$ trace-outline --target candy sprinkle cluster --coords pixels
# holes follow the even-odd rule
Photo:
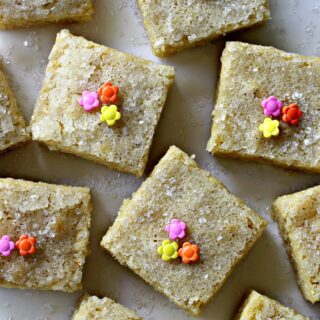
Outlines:
[[[9,235],[4,235],[0,240],[0,256],[8,257],[14,249],[18,249],[21,256],[31,255],[35,253],[36,253],[36,238],[28,236],[29,235],[22,235],[16,243],[14,243],[11,239]]]
[[[117,121],[121,119],[121,114],[118,110],[118,108],[115,104],[119,101],[118,100],[119,87],[114,85],[113,86],[111,82],[107,82],[99,88],[97,92],[88,91],[84,91],[81,96],[79,100],[79,104],[83,107],[85,111],[89,112],[97,108],[101,108],[101,113],[100,118],[101,122],[106,122],[109,126],[113,126]]]
[[[163,261],[169,262],[168,261],[177,259],[180,256],[182,259],[183,263],[187,264],[198,261],[199,257],[199,249],[198,245],[188,242],[184,242],[179,250],[179,241],[186,237],[187,224],[177,219],[172,219],[169,225],[166,226],[165,230],[169,235],[169,239],[164,240],[160,246],[157,251],[159,255],[161,255]]]
[[[284,106],[283,102],[274,96],[270,96],[269,98],[264,100],[261,105],[264,110],[264,113],[267,118],[265,118],[263,123],[259,127],[259,131],[263,133],[264,138],[269,138],[273,136],[278,136],[280,133],[280,121],[274,118],[280,118],[282,122],[286,123],[290,125],[298,125],[301,118],[303,114],[298,105],[294,103],[289,104],[288,106]]]

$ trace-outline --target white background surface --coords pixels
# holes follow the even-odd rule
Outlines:
[[[155,137],[146,172],[148,174],[170,145],[174,144],[190,154],[195,154],[198,163],[224,182],[231,191],[242,198],[270,222],[268,229],[246,259],[236,270],[216,297],[206,306],[200,319],[211,320],[227,320],[232,318],[239,306],[247,289],[254,288],[296,309],[315,320],[320,320],[320,305],[311,305],[304,300],[298,288],[275,224],[270,219],[270,205],[277,196],[306,188],[320,183],[320,176],[294,173],[262,165],[231,160],[213,158],[204,150],[210,134],[211,121],[210,117],[220,55],[226,38],[211,45],[181,53],[160,62],[175,66],[177,76]],[[87,261],[83,285],[88,292],[108,296],[135,310],[147,320],[192,319],[128,270],[122,267],[99,247],[99,243],[107,228],[112,224],[122,200],[138,188],[142,180],[106,168],[73,156],[50,152],[34,143],[0,156],[0,176],[22,178],[91,187],[94,206],[91,240],[92,253]],[[29,120],[42,82],[48,55],[52,47],[56,33],[63,27],[70,28],[75,34],[82,35],[97,42],[156,61],[161,61],[153,56],[134,0],[96,0],[96,13],[92,22],[80,25],[52,26],[0,32],[0,57],[11,80],[21,108],[25,116]],[[272,20],[267,26],[230,36],[226,39],[238,39],[254,43],[273,46],[289,51],[309,55],[320,55],[320,0],[272,0]],[[78,294],[0,289],[0,320],[27,320],[40,319],[65,320],[70,318]]]

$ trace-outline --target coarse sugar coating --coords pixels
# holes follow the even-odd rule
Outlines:
[[[58,34],[56,44],[51,52],[44,82],[31,122],[33,139],[46,145],[51,149],[71,153],[95,161],[111,168],[141,176],[144,171],[156,126],[158,122],[171,84],[174,78],[174,68],[155,64],[149,61],[102,46],[70,34],[66,29]],[[119,86],[119,101],[118,108],[122,115],[120,120],[111,128],[105,123],[101,123],[100,112],[96,111],[87,112],[80,106],[78,101],[84,91],[95,91],[103,84],[109,81],[114,85]]]
[[[309,318],[297,313],[296,311],[290,308],[286,307],[282,305],[278,302],[263,295],[262,295],[255,291],[252,291],[246,300],[236,320],[309,320]]]
[[[106,297],[101,299],[95,296],[85,295],[82,299],[79,306],[75,311],[71,320],[133,320],[142,320],[134,311],[130,310]]]
[[[139,275],[157,290],[163,293],[171,300],[179,306],[194,315],[198,315],[203,305],[218,291],[232,271],[236,264],[241,260],[254,244],[265,228],[267,223],[256,213],[250,209],[240,200],[228,192],[224,186],[207,172],[199,168],[194,160],[179,149],[173,146],[161,160],[150,176],[133,195],[131,199],[124,200],[114,224],[108,231],[100,244],[111,253],[121,264],[125,265]],[[157,249],[168,236],[165,229],[172,219],[179,219],[187,224],[187,233],[185,240],[198,245],[200,249],[200,260],[188,265],[179,260],[164,262],[159,255]]]
[[[212,134],[206,149],[216,155],[266,162],[287,168],[309,171],[320,172],[320,90],[320,58],[303,56],[297,54],[287,53],[271,47],[266,47],[238,42],[228,42],[222,56],[222,66],[216,102],[213,114],[213,121]],[[302,116],[298,125],[288,125],[278,118],[280,125],[280,135],[272,138],[264,138],[259,128],[266,118],[262,105],[264,100],[273,96],[277,97],[286,106],[296,103],[302,111]]]
[[[306,299],[313,303],[320,301],[320,185],[297,193],[280,197],[273,203],[273,214],[278,223],[280,231],[286,245],[287,251],[295,269],[297,276],[299,285]]]
[[[0,29],[8,29],[18,27],[26,27],[34,25],[63,22],[84,22],[90,20],[93,13],[93,5],[92,0],[13,0],[0,0]]]
[[[25,126],[25,122],[19,109],[17,105],[16,101],[7,81],[6,77],[0,69],[0,153],[8,149],[8,148],[12,148],[20,145],[30,140],[30,136]]]
[[[268,21],[270,17],[269,0],[217,0],[213,1],[203,0],[180,0],[176,1],[172,0],[161,1],[147,0],[138,0],[142,15],[145,27],[148,33],[154,54],[160,56],[166,56],[185,49],[203,44],[233,31],[257,25]]]
[[[9,257],[0,256],[0,286],[12,288],[55,290],[71,292],[81,289],[82,271],[88,249],[91,208],[89,189],[17,180],[9,179],[0,179],[0,236],[9,235],[12,241],[16,242],[24,234],[35,237],[37,250],[33,255],[21,256],[18,250],[14,250]]]

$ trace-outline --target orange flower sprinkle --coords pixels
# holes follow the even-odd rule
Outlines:
[[[301,110],[299,108],[297,104],[293,103],[289,104],[291,105],[285,106],[282,110],[282,121],[293,125],[298,125],[299,121],[303,114]]]
[[[180,248],[178,252],[180,257],[182,257],[182,261],[187,264],[188,264],[191,262],[196,262],[199,258],[199,249],[198,245],[191,244],[190,242],[185,242],[182,248]]]
[[[112,83],[110,82],[106,82],[104,85],[99,88],[98,93],[101,97],[101,99],[106,105],[114,104],[117,102],[118,98],[119,87],[117,86],[112,85]]]
[[[36,251],[36,238],[32,237],[30,237],[27,235],[22,235],[19,240],[19,241],[16,242],[16,247],[19,249],[20,255],[25,256],[29,254],[34,254]]]

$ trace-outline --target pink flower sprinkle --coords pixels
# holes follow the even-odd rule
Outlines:
[[[274,96],[271,96],[267,99],[263,100],[262,105],[262,106],[264,109],[264,113],[265,115],[270,117],[271,116],[276,117],[280,116],[283,105],[282,101],[278,99]]]
[[[91,110],[100,106],[99,96],[97,92],[84,91],[82,94],[82,96],[79,100],[80,107],[81,106],[83,106],[86,111],[91,111]]]
[[[172,219],[170,224],[166,226],[166,230],[169,234],[169,236],[171,240],[176,240],[177,238],[181,238],[180,239],[184,238],[186,234],[186,230],[187,226],[186,223],[183,222],[177,219]]]
[[[7,234],[0,239],[0,255],[3,256],[8,256],[12,253],[11,252],[15,247],[15,243],[12,241],[11,241],[9,236]]]

